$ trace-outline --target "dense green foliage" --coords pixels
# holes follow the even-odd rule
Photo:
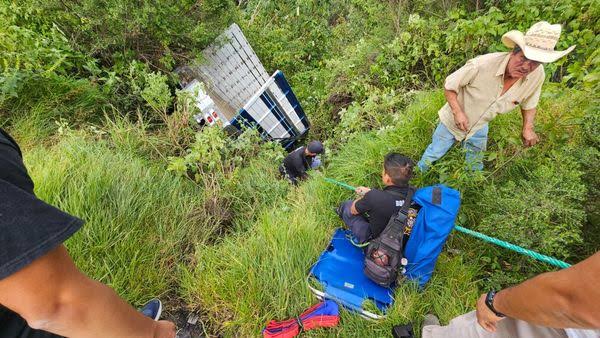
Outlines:
[[[377,89],[385,94],[440,85],[448,74],[463,64],[468,59],[483,53],[507,50],[501,45],[500,36],[511,29],[525,30],[533,23],[540,20],[563,24],[563,33],[556,49],[563,49],[576,43],[578,47],[568,57],[546,66],[546,74],[554,81],[564,81],[577,86],[595,86],[599,82],[598,65],[600,61],[599,12],[600,4],[599,0],[563,1],[550,4],[542,0],[522,0],[502,2],[482,2],[481,8],[473,8],[472,3],[462,6],[450,2],[424,1],[362,1],[340,0],[331,2],[301,1],[294,3],[255,0],[249,2],[246,14],[251,16],[247,29],[257,51],[268,68],[273,69],[279,68],[289,75],[296,91],[304,98],[303,104],[323,113],[313,117],[317,133],[330,137],[339,111],[353,102],[359,105],[368,100]],[[431,10],[437,10],[445,15],[433,15]],[[371,124],[366,123],[359,126],[370,128]]]
[[[48,148],[34,148],[25,158],[36,186],[36,194],[42,199],[88,222],[68,243],[69,251],[81,269],[111,286],[131,302],[138,305],[154,295],[176,297],[180,281],[177,272],[180,265],[189,264],[195,246],[214,242],[219,236],[236,228],[244,228],[255,216],[255,208],[285,195],[287,183],[274,180],[278,157],[269,152],[257,154],[246,166],[237,166],[227,180],[207,180],[200,186],[185,178],[180,178],[165,170],[164,165],[150,161],[129,149],[132,142],[140,148],[154,141],[142,133],[128,130],[130,141],[124,143],[119,132],[107,133],[102,129],[75,131],[63,124],[58,143]],[[255,197],[254,192],[262,188],[269,189],[263,196]],[[225,144],[222,149],[231,153],[236,150]],[[160,243],[159,250],[154,243]],[[117,126],[109,127],[114,131]],[[257,143],[245,143],[250,146]]]
[[[539,19],[563,24],[563,34],[556,49],[578,44],[573,54],[545,67],[547,79],[535,124],[542,141],[535,148],[523,149],[520,138],[521,119],[517,111],[497,118],[491,125],[484,172],[474,174],[463,170],[463,151],[457,146],[425,175],[416,176],[412,184],[420,186],[443,182],[460,190],[463,198],[459,221],[462,225],[574,263],[600,249],[600,171],[599,86],[600,72],[600,2],[596,0],[567,0],[551,3],[540,0],[487,1],[318,0],[176,1],[137,3],[125,1],[0,0],[0,123],[21,142],[40,198],[86,220],[88,224],[66,244],[81,270],[110,286],[136,306],[155,295],[164,296],[169,314],[184,307],[200,313],[207,332],[232,336],[255,336],[267,320],[295,315],[315,301],[304,285],[307,271],[327,242],[332,231],[342,224],[330,209],[351,195],[321,180],[326,175],[356,185],[380,185],[381,160],[388,151],[397,150],[417,159],[428,144],[444,99],[439,90],[445,77],[471,57],[487,52],[505,51],[499,36],[511,29],[524,30]],[[268,71],[283,70],[312,122],[311,137],[325,140],[328,152],[325,168],[296,189],[278,179],[277,166],[284,153],[277,144],[260,141],[256,131],[247,130],[234,140],[215,127],[197,131],[190,123],[193,108],[189,97],[175,89],[174,67],[197,61],[198,52],[233,21],[238,22]],[[422,293],[402,285],[388,320],[373,324],[343,311],[341,327],[312,335],[385,336],[393,323],[413,321],[418,324],[425,313],[434,312],[444,321],[471,309],[481,289],[510,285],[552,268],[459,234],[452,235],[431,283]]]

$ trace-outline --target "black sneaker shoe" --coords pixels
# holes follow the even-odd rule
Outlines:
[[[162,304],[160,300],[158,299],[152,299],[142,307],[139,311],[144,315],[156,321],[157,320],[159,319],[162,312]]]
[[[332,209],[338,216],[338,217],[342,218],[342,210],[341,205],[337,207],[332,207]]]

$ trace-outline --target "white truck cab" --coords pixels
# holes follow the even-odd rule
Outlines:
[[[219,113],[217,106],[211,98],[206,92],[204,84],[197,79],[194,79],[186,85],[182,90],[189,92],[195,101],[195,105],[200,111],[200,113],[193,116],[194,119],[200,127],[207,126],[205,125],[211,126],[216,124],[224,128],[223,121],[228,122],[226,117]]]
[[[180,67],[175,72],[179,74],[181,87],[195,98],[195,104],[202,112],[193,117],[200,127],[217,125],[224,128],[241,130],[246,127],[256,128],[264,139],[278,141],[286,148],[291,148],[298,139],[306,134],[310,126],[306,115],[282,72],[278,70],[270,77],[238,26],[234,23],[211,45],[202,52],[203,63],[196,65]]]

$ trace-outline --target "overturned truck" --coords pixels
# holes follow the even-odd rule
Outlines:
[[[211,45],[202,52],[203,61],[200,65],[179,67],[175,72],[179,75],[181,87],[192,94],[201,113],[193,117],[200,126],[217,125],[230,131],[238,131],[245,127],[256,128],[265,140],[279,141],[286,149],[293,147],[296,141],[308,132],[310,124],[297,98],[282,72],[278,70],[270,77],[237,24],[233,24]]]

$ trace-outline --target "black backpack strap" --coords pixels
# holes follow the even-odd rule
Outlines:
[[[437,205],[441,205],[442,203],[442,191],[440,187],[438,186],[437,186],[433,188],[432,193],[432,203]]]
[[[394,214],[390,220],[390,222],[394,220],[396,220],[403,224],[406,220],[408,216],[408,210],[411,206],[413,197],[416,189],[414,187],[410,186],[409,185],[407,194],[404,200],[404,203],[397,213]]]
[[[410,186],[409,185],[407,194],[405,198],[404,203],[399,212],[403,212],[401,213],[407,214],[408,210],[410,207],[411,206],[413,197],[416,189],[414,187]]]

